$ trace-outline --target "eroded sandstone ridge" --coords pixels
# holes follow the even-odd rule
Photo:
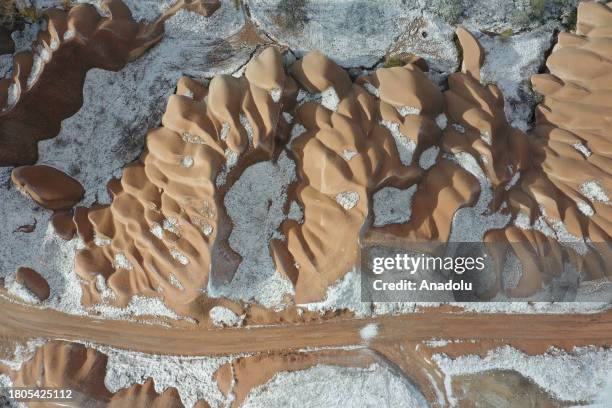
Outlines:
[[[36,42],[32,46],[32,51],[17,52],[13,60],[12,77],[0,80],[0,166],[34,164],[38,158],[37,141],[57,136],[62,120],[74,114],[82,106],[82,90],[87,70],[94,68],[117,71],[141,55],[150,47],[160,40],[163,35],[163,18],[149,24],[135,22],[130,11],[120,0],[103,0],[100,7],[108,13],[102,17],[92,4],[78,4],[67,11],[59,9],[50,9],[45,12],[48,30],[39,32]]]
[[[292,283],[286,304],[305,303],[324,299],[327,288],[357,265],[360,238],[397,244],[433,241],[443,244],[452,239],[510,243],[521,264],[518,282],[512,287],[503,286],[502,274],[508,253],[496,254],[497,278],[481,295],[492,298],[501,291],[520,298],[535,294],[561,272],[568,261],[587,274],[587,280],[605,276],[605,260],[597,256],[582,258],[590,243],[608,240],[610,209],[605,132],[610,129],[607,88],[609,51],[606,47],[612,13],[607,5],[585,2],[579,8],[577,34],[563,34],[548,63],[551,73],[534,77],[534,86],[546,96],[538,110],[537,125],[531,136],[511,127],[505,117],[501,92],[495,85],[479,82],[483,51],[469,32],[461,28],[456,31],[464,51],[462,70],[448,77],[448,90],[443,92],[426,77],[426,66],[417,57],[402,67],[380,68],[352,79],[345,70],[315,50],[286,68],[279,50],[267,47],[247,64],[242,77],[219,75],[206,85],[184,77],[171,97],[160,128],[149,132],[146,149],[139,161],[126,167],[121,179],[109,182],[112,205],[76,209],[74,221],[85,247],[77,252],[76,271],[85,280],[83,301],[87,306],[103,301],[124,307],[134,295],[160,298],[180,314],[198,317],[213,306],[206,291],[232,280],[245,256],[230,242],[236,216],[228,213],[228,192],[254,163],[271,161],[279,170],[288,159],[295,163],[295,176],[287,169],[286,186],[278,187],[285,218],[278,233],[270,235],[269,250],[280,278]],[[408,222],[372,226],[373,194],[383,188],[414,188]],[[458,210],[473,206],[485,216],[500,216],[496,227],[465,235],[456,221]],[[258,215],[265,220],[273,204],[270,197],[267,212]],[[573,64],[575,59],[591,61],[586,66]],[[560,249],[571,246],[569,260]],[[249,212],[248,202],[243,202],[242,212]]]
[[[280,227],[284,235],[271,241],[271,252],[279,271],[295,285],[295,302],[315,301],[324,297],[327,287],[354,267],[358,254],[358,235],[369,213],[372,192],[386,184],[407,186],[424,177],[428,180],[427,195],[435,194],[440,188],[457,189],[440,179],[460,179],[460,193],[472,197],[477,185],[470,175],[448,160],[427,173],[419,159],[422,153],[435,145],[441,131],[435,121],[443,107],[442,95],[417,66],[381,69],[373,81],[382,87],[382,102],[351,80],[346,72],[321,54],[314,52],[294,64],[286,75],[280,53],[269,47],[247,64],[244,77],[217,76],[206,88],[186,78],[180,83],[176,95],[170,99],[162,128],[152,131],[147,138],[147,149],[140,162],[126,168],[121,180],[110,182],[109,188],[114,198],[110,206],[88,210],[87,219],[81,219],[84,240],[87,246],[77,254],[76,272],[90,284],[84,285],[84,303],[98,303],[105,295],[96,281],[103,279],[117,305],[126,305],[133,295],[160,296],[175,310],[193,315],[193,307],[203,300],[203,291],[209,284],[211,270],[221,282],[232,279],[240,258],[225,242],[231,230],[222,197],[248,165],[288,154],[296,160],[298,182],[291,186],[290,195],[304,212],[301,220],[288,220]],[[401,156],[397,147],[410,142],[395,129],[394,121],[405,117],[410,129],[426,128],[425,136],[411,142],[405,153],[415,157],[413,161]],[[392,89],[400,85],[406,97],[394,100]],[[403,109],[413,109],[416,103],[423,115],[403,114]],[[452,207],[439,217],[451,217]],[[289,130],[294,118],[297,123]],[[389,102],[384,102],[388,91]]]
[[[521,172],[520,179],[507,193],[509,206],[514,217],[514,224],[502,230],[490,231],[486,238],[492,241],[510,241],[523,266],[521,279],[513,292],[519,296],[531,295],[548,283],[563,270],[564,262],[570,262],[590,280],[610,279],[609,245],[612,228],[612,203],[609,198],[612,186],[609,146],[609,134],[612,127],[612,99],[611,52],[609,44],[612,39],[612,11],[609,5],[592,2],[584,2],[579,5],[576,33],[559,33],[558,42],[546,63],[549,73],[536,75],[531,79],[534,89],[545,97],[536,110],[536,126],[529,138],[529,167],[518,163],[513,168]],[[559,243],[572,248],[567,259],[562,258]],[[511,155],[517,160],[524,156]]]

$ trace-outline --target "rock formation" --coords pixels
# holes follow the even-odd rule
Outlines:
[[[39,273],[34,270],[26,267],[22,267],[17,270],[15,280],[24,286],[31,292],[40,300],[43,301],[49,297],[50,293],[50,288],[47,282]]]
[[[81,235],[88,247],[77,254],[76,268],[81,277],[92,283],[100,273],[117,296],[118,304],[126,304],[134,294],[157,296],[162,293],[166,301],[178,310],[186,313],[202,295],[202,289],[206,288],[212,266],[217,273],[231,278],[239,257],[225,243],[230,231],[226,217],[222,202],[223,181],[235,179],[237,171],[241,171],[248,163],[271,158],[277,148],[277,127],[283,102],[295,96],[297,88],[294,81],[285,75],[280,54],[275,49],[268,49],[250,62],[243,77],[219,76],[212,80],[208,88],[186,79],[179,84],[178,93],[170,98],[162,127],[149,133],[146,151],[139,162],[126,167],[121,180],[108,184],[114,200],[110,206],[80,211],[87,214],[80,224],[85,231],[89,222],[96,233]],[[98,302],[101,296],[93,284],[85,288],[85,304]],[[235,170],[239,154],[243,161]]]
[[[532,295],[561,273],[565,262],[573,264],[586,280],[610,279],[610,252],[609,245],[612,217],[612,203],[609,198],[612,189],[607,137],[611,127],[611,91],[610,60],[612,53],[607,45],[611,37],[612,11],[609,5],[592,2],[582,2],[578,8],[576,33],[559,33],[558,42],[546,63],[549,73],[536,75],[531,79],[534,89],[545,97],[536,110],[536,126],[529,138],[528,165],[518,163],[512,168],[521,172],[520,179],[507,191],[508,203],[516,224],[501,230],[490,231],[485,238],[489,241],[509,242],[522,264],[522,277],[512,292],[520,297]],[[510,156],[519,161],[526,156],[514,153]],[[562,251],[558,243],[565,247]]]
[[[32,199],[45,208],[55,210],[64,210],[72,208],[75,204],[81,200],[85,192],[84,188],[78,181],[59,170],[49,166],[41,165],[35,165],[33,166],[24,166],[16,168],[12,171],[11,176],[13,183],[20,189],[32,197]]]

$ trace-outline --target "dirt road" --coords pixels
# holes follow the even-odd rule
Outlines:
[[[418,341],[435,338],[470,339],[539,340],[550,341],[552,345],[557,340],[574,340],[578,343],[597,344],[612,344],[612,311],[595,314],[579,315],[542,315],[456,314],[437,312],[419,313],[407,315],[378,317],[371,319],[345,319],[306,324],[211,330],[201,329],[168,328],[125,321],[105,320],[70,315],[52,310],[35,308],[8,302],[0,299],[0,336],[14,339],[43,338],[88,341],[100,344],[158,354],[207,355],[270,351],[316,347],[352,345],[363,343],[359,332],[366,324],[375,323],[378,328],[377,341],[388,341],[399,340]]]

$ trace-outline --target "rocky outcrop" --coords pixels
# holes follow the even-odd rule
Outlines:
[[[578,27],[575,34],[561,32],[558,43],[546,63],[551,73],[536,75],[532,78],[534,89],[545,96],[536,111],[536,126],[527,139],[524,133],[509,127],[503,114],[503,100],[496,86],[485,86],[454,73],[449,79],[449,90],[445,94],[451,96],[457,89],[457,78],[469,86],[461,99],[447,99],[447,106],[456,111],[454,120],[467,119],[460,122],[464,131],[461,136],[450,130],[445,136],[445,149],[452,152],[464,151],[481,160],[479,164],[491,183],[494,197],[490,204],[493,210],[509,211],[514,219],[510,226],[486,232],[484,239],[491,248],[506,243],[511,254],[519,259],[517,281],[510,287],[504,287],[503,269],[508,261],[507,254],[493,251],[498,276],[484,298],[494,297],[500,290],[512,297],[522,298],[533,296],[563,274],[568,262],[588,280],[608,279],[609,274],[605,265],[609,262],[609,251],[605,243],[610,239],[611,204],[608,197],[611,189],[606,152],[606,134],[611,126],[605,119],[609,114],[607,61],[611,54],[604,46],[612,12],[609,6],[586,1],[578,9]],[[480,109],[466,108],[464,101],[469,100]],[[582,66],[573,61],[591,61]]]
[[[11,37],[9,31],[2,27],[0,27],[0,55],[5,54],[13,53],[15,48],[15,46],[14,42]]]
[[[612,55],[606,45],[610,38],[609,28],[612,24],[612,10],[609,6],[593,2],[584,2],[578,7],[577,33],[561,33],[556,46],[547,61],[550,73],[537,75],[532,78],[534,88],[545,97],[536,110],[536,126],[529,141],[530,168],[522,168],[520,180],[508,191],[508,200],[515,224],[502,231],[491,231],[487,239],[493,240],[501,233],[512,245],[522,264],[520,281],[514,292],[524,296],[533,295],[554,277],[562,274],[564,262],[570,262],[588,280],[609,279],[610,253],[606,243],[610,240],[612,216],[612,203],[609,198],[612,187],[607,149],[611,110],[610,105],[612,95],[608,61]],[[560,251],[558,242],[566,248]],[[546,260],[544,265],[540,257]]]
[[[50,288],[47,282],[39,273],[34,270],[30,268],[24,267],[20,267],[17,271],[15,278],[16,282],[17,282],[25,287],[37,297],[40,301],[44,301],[49,297],[50,293]]]
[[[78,181],[61,171],[49,166],[41,165],[36,165],[32,166],[23,166],[14,169],[11,174],[11,178],[16,187],[28,194],[35,201],[44,208],[55,210],[64,210],[72,208],[76,203],[80,201],[85,192],[84,188]]]
[[[360,78],[362,85],[353,84],[344,70],[318,52],[312,52],[292,66],[291,72],[301,86],[311,93],[323,95],[321,104],[307,101],[295,110],[296,120],[305,130],[291,145],[291,151],[295,153],[300,175],[296,190],[297,201],[304,209],[303,221],[288,220],[281,227],[286,238],[286,245],[275,240],[270,244],[279,269],[289,276],[296,288],[296,303],[306,303],[323,298],[328,286],[355,267],[359,254],[358,238],[370,212],[372,193],[384,185],[408,186],[422,178],[425,172],[419,163],[424,151],[436,144],[440,131],[434,120],[442,108],[442,96],[438,90],[415,65],[377,70],[372,76]],[[367,88],[380,95],[380,100],[366,90]]]

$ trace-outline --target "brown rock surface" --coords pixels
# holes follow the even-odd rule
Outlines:
[[[74,236],[76,232],[76,226],[73,220],[73,214],[69,211],[56,211],[51,218],[51,223],[57,235],[66,240],[71,240]]]
[[[461,45],[463,53],[461,72],[469,75],[478,80],[480,79],[480,68],[484,61],[484,52],[478,41],[474,38],[470,32],[460,25],[456,30],[456,34]]]
[[[42,301],[46,300],[50,294],[50,288],[47,282],[39,273],[34,270],[30,268],[24,267],[20,267],[17,271],[15,279],[16,281],[24,286],[37,297]]]
[[[217,76],[206,89],[192,81],[183,80],[181,86],[190,87],[195,99],[179,95],[171,96],[163,121],[164,127],[149,132],[146,151],[139,162],[125,168],[120,184],[116,183],[112,189],[114,198],[111,206],[88,210],[87,218],[75,218],[80,231],[93,228],[96,236],[110,239],[110,245],[99,247],[92,242],[93,234],[82,236],[88,246],[77,254],[76,269],[82,278],[92,281],[100,270],[108,271],[108,286],[118,294],[118,303],[126,305],[133,294],[158,297],[161,289],[167,302],[185,313],[202,313],[190,310],[202,296],[201,288],[206,287],[213,258],[222,255],[218,274],[226,270],[230,277],[234,270],[228,268],[228,260],[237,257],[218,236],[229,236],[228,222],[218,222],[225,218],[221,195],[215,181],[225,166],[226,155],[242,152],[252,160],[270,158],[275,149],[275,127],[280,114],[280,105],[272,100],[270,90],[283,89],[288,82],[288,92],[296,89],[291,79],[285,77],[278,52],[269,48],[248,64],[245,77]],[[93,300],[100,299],[94,284],[85,289],[85,297]],[[253,126],[247,131],[243,125],[246,119]],[[181,288],[171,282],[175,277],[180,282]],[[208,100],[219,101],[216,105],[209,105]],[[207,94],[207,100],[196,98]]]
[[[2,27],[0,27],[0,55],[13,53],[15,48],[15,45],[10,35],[9,31]]]
[[[184,406],[181,401],[180,396],[176,388],[170,387],[165,390],[160,395],[155,391],[153,378],[149,378],[142,384],[134,384],[128,388],[117,391],[112,397],[107,407],[110,408],[135,407],[160,408],[183,408]],[[202,400],[201,408],[209,407],[207,403]]]
[[[27,193],[30,197],[44,208],[56,210],[63,210],[72,208],[76,203],[80,201],[85,192],[84,188],[78,181],[59,170],[49,166],[43,165],[36,165],[32,166],[24,166],[13,169],[11,174],[11,178],[16,187]]]
[[[286,141],[288,129],[281,111],[289,111],[307,131],[292,143],[291,152],[297,162],[299,183],[293,188],[296,200],[305,208],[304,222],[286,221],[281,227],[288,241],[271,241],[271,252],[280,270],[296,285],[296,302],[320,299],[328,286],[351,269],[358,256],[357,236],[368,215],[371,193],[384,184],[409,185],[426,174],[415,161],[409,166],[402,165],[389,130],[378,122],[382,120],[401,120],[396,109],[406,104],[421,106],[424,115],[405,118],[406,133],[421,126],[427,129],[417,140],[416,156],[436,142],[440,132],[432,119],[442,110],[443,97],[414,65],[380,70],[372,80],[380,84],[383,101],[379,102],[360,86],[352,83],[346,72],[320,53],[311,53],[291,67],[292,77],[284,73],[280,53],[269,47],[248,63],[243,78],[220,76],[213,79],[207,89],[188,80],[180,81],[178,92],[193,94],[194,99],[180,95],[170,97],[162,128],[149,132],[146,151],[140,162],[126,167],[120,185],[113,184],[113,202],[110,207],[90,211],[88,217],[97,236],[110,239],[110,246],[98,247],[86,236],[87,248],[77,254],[77,272],[90,282],[100,270],[111,271],[107,284],[118,294],[118,304],[126,304],[132,295],[158,296],[160,288],[167,302],[176,310],[188,312],[210,279],[206,271],[212,269],[219,276],[231,278],[237,265],[236,256],[225,243],[230,231],[222,203],[223,195],[247,165],[278,155],[278,145]],[[472,196],[476,186],[467,173],[446,161],[428,177],[424,191],[437,188],[435,181],[452,173],[464,179],[459,195]],[[338,97],[338,109],[334,111],[313,102],[305,102],[294,109],[298,86],[316,95],[332,88]],[[230,153],[239,154],[238,163],[227,175],[227,185],[220,186],[215,183]],[[94,285],[87,285],[85,299],[99,299]],[[340,220],[333,228],[321,229],[321,220]],[[399,99],[391,90],[403,84],[407,90]],[[354,203],[338,201],[342,194],[357,198]],[[181,290],[169,282],[171,273],[181,282]],[[126,227],[128,221],[139,225],[137,235]],[[344,156],[347,149],[355,154],[349,161]],[[170,222],[177,228],[161,228]],[[321,173],[321,160],[327,164]]]
[[[221,5],[220,0],[185,0],[185,4],[184,8],[187,10],[199,13],[207,17],[213,14]]]

